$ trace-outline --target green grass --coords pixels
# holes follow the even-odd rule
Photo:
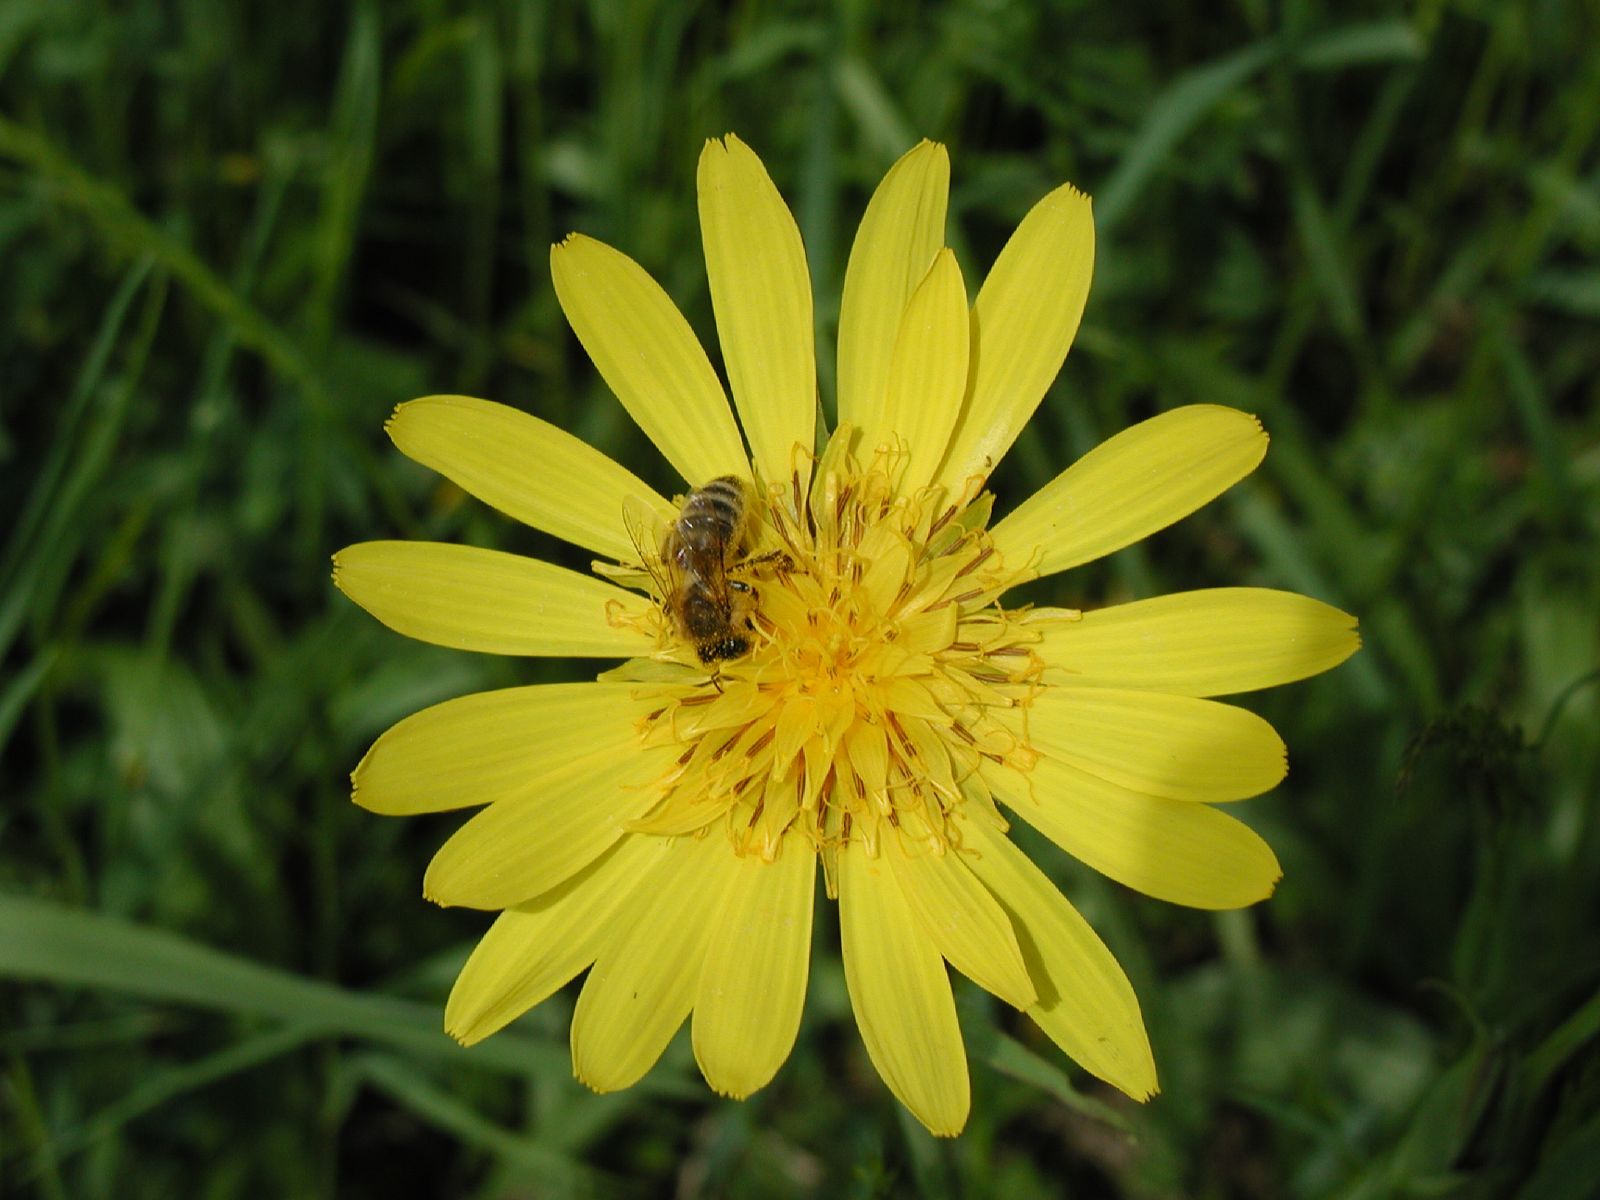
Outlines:
[[[1176,3],[737,6],[662,0],[235,4],[13,0],[0,20],[0,732],[0,1192],[51,1197],[518,1195],[1333,1197],[1586,1197],[1600,1160],[1600,332],[1600,23],[1592,4],[1266,5],[1207,11]],[[640,1088],[596,1098],[572,1082],[564,1051],[570,992],[468,1054],[437,1032],[444,991],[486,919],[421,901],[420,872],[456,819],[382,820],[349,805],[345,775],[383,727],[431,700],[582,669],[454,655],[393,636],[332,592],[327,555],[355,539],[424,536],[539,552],[579,567],[582,556],[506,523],[392,451],[380,428],[395,402],[436,390],[493,396],[566,426],[665,488],[667,471],[597,381],[554,305],[548,244],[578,228],[644,262],[714,345],[692,196],[702,139],[734,129],[760,152],[797,213],[817,287],[821,385],[830,390],[838,289],[856,218],[881,171],[920,135],[947,141],[954,162],[950,243],[976,279],[1029,204],[1067,178],[1095,195],[1100,251],[1086,322],[1063,375],[995,481],[1002,511],[1110,432],[1166,407],[1207,400],[1259,412],[1274,438],[1263,470],[1195,518],[1040,593],[1084,603],[1229,582],[1294,587],[1360,614],[1366,648],[1332,675],[1250,699],[1291,745],[1289,781],[1243,810],[1279,851],[1287,877],[1267,905],[1221,917],[1170,908],[1112,886],[1022,835],[1122,958],[1144,1002],[1165,1090],[1142,1108],[1104,1091],[974,989],[959,991],[973,1065],[974,1118],[960,1141],[935,1143],[887,1097],[855,1035],[827,920],[799,1046],[773,1085],[742,1106],[708,1094],[681,1039]]]

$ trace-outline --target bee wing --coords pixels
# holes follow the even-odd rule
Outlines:
[[[662,544],[663,524],[657,513],[637,497],[627,496],[623,503],[623,520],[626,531],[638,557],[639,564],[649,575],[659,599],[665,600],[675,589],[669,566],[662,559],[659,548]]]

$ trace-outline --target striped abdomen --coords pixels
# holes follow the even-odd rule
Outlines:
[[[689,495],[670,534],[669,557],[674,558],[681,570],[700,575],[720,574],[728,560],[740,553],[747,526],[748,504],[745,486],[736,476],[722,476],[712,480]]]

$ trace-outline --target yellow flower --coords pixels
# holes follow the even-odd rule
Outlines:
[[[730,569],[751,614],[748,653],[705,667],[649,587],[624,512],[670,527],[680,509],[619,466],[549,423],[489,401],[438,395],[400,406],[387,429],[401,450],[510,516],[607,557],[594,578],[510,554],[452,545],[376,541],[336,555],[337,586],[393,630],[437,644],[497,654],[595,656],[628,660],[595,682],[513,688],[450,700],[405,719],[382,736],[354,772],[356,802],[395,815],[483,805],[428,866],[424,892],[437,903],[503,911],[465,966],[445,1010],[447,1031],[468,1044],[490,1035],[588,968],[570,1031],[575,1073],[597,1091],[628,1087],[651,1067],[687,1016],[700,1069],[717,1092],[743,1098],[773,1078],[795,1041],[807,982],[817,865],[838,908],[848,992],[869,1056],[895,1095],[936,1135],[960,1132],[970,1107],[967,1068],[946,962],[1022,1012],[1086,1070],[1140,1100],[1157,1090],[1155,1067],[1134,992],[1109,950],[1006,832],[1018,816],[1092,868],[1149,895],[1208,909],[1247,905],[1268,896],[1281,872],[1265,842],[1215,805],[1265,792],[1286,773],[1284,744],[1259,716],[1205,698],[1299,679],[1338,664],[1358,646],[1351,617],[1307,597],[1259,589],[1210,589],[1089,611],[1004,606],[1009,588],[1110,553],[1183,517],[1252,471],[1268,441],[1254,417],[1210,404],[1169,411],[1110,439],[992,526],[983,484],[1057,375],[1086,303],[1094,248],[1089,200],[1068,185],[1043,198],[1022,221],[973,301],[943,237],[949,165],[943,147],[923,142],[892,167],[869,204],[849,260],[839,320],[837,431],[814,457],[816,393],[811,289],[798,228],[754,152],[733,137],[707,144],[698,173],[700,217],[714,309],[739,426],[703,349],[663,290],[624,254],[576,233],[552,250],[553,283],[570,323],[612,391],[692,490],[724,475],[745,479],[753,543]]]

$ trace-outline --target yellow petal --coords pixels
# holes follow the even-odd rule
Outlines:
[[[663,840],[631,836],[622,839],[594,863],[546,893],[499,916],[472,953],[452,989],[445,1011],[445,1031],[467,1046],[484,1039],[548,997],[593,962],[613,928],[616,911],[661,854]]]
[[[668,520],[675,514],[671,505],[624,468],[564,430],[509,406],[463,396],[439,395],[399,405],[386,428],[401,452],[451,479],[470,494],[519,521],[615,559],[630,561],[635,554],[621,521],[624,501],[632,497]]]
[[[1075,336],[1087,300],[1094,258],[1094,230],[1089,197],[1065,184],[1041,199],[1022,221],[1002,251],[981,288],[972,311],[972,360],[967,402],[939,473],[939,481],[958,492],[972,476],[986,478],[1032,415],[1060,368]]]
[[[698,340],[670,298],[636,262],[609,246],[577,233],[551,248],[551,270],[557,296],[568,321],[603,378],[637,424],[685,480],[696,487],[721,474],[747,474],[749,467],[725,394]]]
[[[1282,872],[1270,847],[1247,825],[1208,805],[1167,799],[1133,791],[1045,757],[1025,775],[989,765],[983,770],[1011,809],[1070,854],[1109,877],[1157,899],[1204,909],[1231,909],[1250,905],[1269,896]]]
[[[1154,533],[1196,510],[1255,469],[1265,455],[1268,437],[1254,416],[1217,405],[1193,405],[1166,412],[1122,431],[1083,456],[994,527],[992,535],[996,549],[1017,568],[1032,563],[1032,576],[1047,575],[1103,556]]]
[[[908,495],[930,483],[955,426],[967,380],[970,325],[964,284],[953,253],[946,248],[938,254],[930,271],[908,301],[896,340],[888,377],[881,430],[866,429],[868,447],[899,437],[907,446],[908,458],[898,489]]]
[[[623,836],[627,823],[642,815],[659,799],[651,784],[667,771],[674,756],[669,748],[632,749],[623,754],[611,749],[577,758],[548,774],[534,786],[493,804],[469,820],[437,851],[424,876],[424,896],[442,905],[490,909],[509,907],[546,892],[588,865]]]
[[[1039,691],[1024,717],[1026,734],[1035,749],[1127,788],[1179,800],[1219,802],[1242,799],[1267,791],[1281,781],[1287,770],[1286,747],[1268,722],[1244,709],[1212,701],[1155,693],[1095,688],[1047,687]]]
[[[840,926],[845,977],[854,1012],[870,1059],[895,1096],[936,1136],[954,1136],[963,1129],[971,1102],[965,1053],[943,956],[925,933],[884,862],[871,859],[857,842],[838,852]]]
[[[437,704],[409,716],[381,735],[352,774],[354,802],[371,811],[401,816],[497,802],[537,785],[545,775],[578,759],[621,749],[637,736],[635,724],[654,704],[636,685],[586,682],[518,687],[468,695]]]
[[[737,860],[724,836],[715,833],[701,839],[677,839],[617,914],[617,935],[604,946],[581,992],[570,1027],[574,1070],[578,1080],[599,1093],[630,1087],[651,1068],[691,1009],[716,914],[729,888]]]
[[[799,231],[788,209],[755,152],[731,134],[723,140],[709,139],[700,158],[697,179],[701,228],[709,282],[726,371],[758,474],[768,481],[787,480],[794,465],[794,447],[813,450],[816,407],[815,350],[811,286]]]
[[[973,869],[1010,917],[1040,998],[1027,1013],[1067,1055],[1093,1074],[1138,1100],[1145,1100],[1157,1090],[1156,1068],[1136,995],[1121,966],[1084,919],[1047,878],[1007,837],[979,820],[962,823],[963,835],[974,852]]]
[[[969,978],[1021,1011],[1038,999],[1009,918],[974,875],[968,857],[958,851],[908,856],[897,837],[883,837],[880,861],[886,862],[923,931],[943,957]]]
[[[1199,697],[1247,692],[1305,678],[1339,665],[1360,646],[1355,618],[1319,601],[1295,593],[1257,588],[1221,588],[1174,594],[1085,612],[1079,622],[1045,625],[1041,642],[1032,647],[1046,663],[1046,681],[1145,689]]]
[[[411,541],[377,541],[352,545],[334,555],[334,582],[344,593],[388,627],[413,638],[453,648],[499,654],[616,657],[647,655],[655,650],[655,640],[632,626],[652,608],[649,599],[575,572],[521,556],[469,546]]]
[[[790,1053],[798,1031],[805,998],[810,957],[816,854],[804,837],[787,837],[777,858],[769,864],[754,854],[734,859],[730,889],[717,913],[697,991],[692,1026],[693,1049],[707,1082],[717,1093],[743,1099],[769,1082]]]
[[[854,241],[844,279],[838,329],[838,420],[864,429],[868,453],[883,439],[882,405],[901,317],[912,293],[925,277],[944,240],[950,162],[944,146],[924,140],[898,160],[881,181],[866,209]]]

